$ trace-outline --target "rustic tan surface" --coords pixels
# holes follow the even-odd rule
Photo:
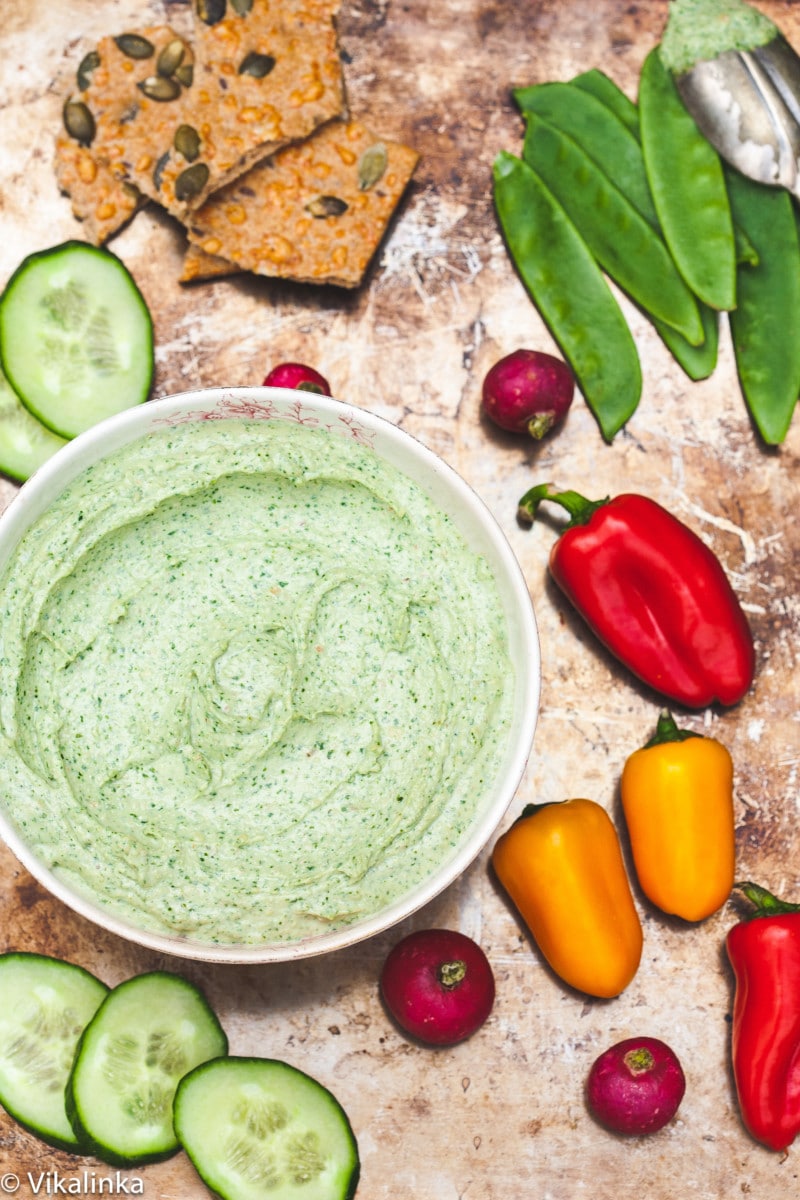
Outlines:
[[[257,383],[276,361],[300,357],[324,371],[338,396],[388,417],[435,449],[470,481],[502,524],[527,575],[540,626],[544,669],[542,709],[530,768],[507,820],[527,801],[587,795],[618,815],[618,778],[625,758],[651,731],[660,704],[599,649],[546,579],[546,558],[555,533],[546,520],[530,532],[516,527],[515,500],[532,481],[550,480],[598,495],[631,487],[652,495],[690,523],[720,556],[747,607],[757,640],[758,679],[751,693],[734,711],[679,715],[685,724],[723,739],[735,755],[739,873],[800,899],[800,825],[798,821],[798,479],[799,420],[781,450],[767,453],[756,441],[740,398],[727,336],[714,378],[693,386],[678,371],[644,321],[628,308],[643,359],[645,396],[624,434],[608,448],[579,398],[562,433],[539,448],[489,429],[479,416],[480,381],[494,359],[520,345],[553,348],[506,257],[491,209],[490,164],[499,148],[518,149],[521,131],[508,88],[601,66],[633,97],[639,68],[666,20],[665,2],[533,0],[343,0],[340,29],[352,110],[388,136],[414,145],[423,156],[409,193],[364,287],[354,294],[239,278],[183,289],[176,283],[184,248],[176,225],[148,208],[113,244],[139,281],[156,317],[159,395],[197,386]],[[528,1196],[545,1200],[781,1198],[798,1193],[800,1148],[784,1160],[751,1142],[739,1123],[727,1058],[732,985],[721,946],[735,915],[729,908],[695,929],[660,917],[638,895],[646,946],[639,976],[619,999],[601,1003],[568,992],[545,968],[489,876],[486,851],[456,886],[398,930],[322,961],[259,968],[205,967],[160,959],[96,929],[50,898],[4,849],[0,853],[0,946],[60,955],[94,970],[110,984],[157,965],[181,969],[206,988],[230,1035],[232,1051],[281,1057],[316,1075],[337,1093],[353,1121],[364,1161],[358,1200],[484,1200]],[[154,0],[3,0],[0,73],[0,280],[6,279],[23,254],[80,234],[51,172],[52,136],[60,117],[52,80],[80,33],[91,38],[164,19],[185,26],[186,4]],[[436,1053],[411,1045],[389,1024],[375,983],[387,948],[407,929],[436,924],[456,926],[482,942],[497,974],[498,1002],[486,1027],[466,1045]],[[586,1112],[582,1088],[591,1060],[610,1043],[637,1032],[665,1037],[682,1057],[689,1085],[677,1120],[651,1140],[621,1141],[599,1129]],[[26,1198],[43,1170],[73,1181],[84,1165],[97,1180],[114,1172],[47,1149],[4,1117],[0,1118],[0,1188],[14,1172]],[[129,1174],[151,1198],[202,1198],[206,1191],[183,1156]],[[788,0],[760,5],[800,46],[800,10]]]

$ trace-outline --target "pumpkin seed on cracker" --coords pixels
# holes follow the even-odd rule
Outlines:
[[[94,71],[101,63],[100,55],[95,49],[85,54],[78,67],[76,74],[76,78],[78,89],[82,91],[86,90],[89,86],[91,80],[91,76]]]
[[[162,102],[167,102],[177,99],[181,93],[180,84],[168,76],[156,74],[147,77],[137,83],[138,88],[150,99]]]
[[[208,25],[214,25],[224,18],[226,11],[226,0],[195,0],[195,12],[201,21]]]
[[[385,173],[388,163],[388,156],[386,147],[383,142],[374,142],[363,151],[358,160],[358,176],[359,188],[363,191],[368,190],[377,184]]]
[[[172,38],[159,53],[156,65],[157,74],[162,76],[169,77],[175,76],[186,56],[186,46],[181,38]]]
[[[238,69],[238,74],[250,75],[256,78],[264,78],[274,69],[276,60],[272,55],[249,51],[240,63]]]
[[[187,201],[191,200],[202,192],[208,182],[209,170],[208,166],[202,162],[198,162],[187,168],[182,170],[175,181],[175,196],[180,201]]]
[[[201,139],[197,130],[191,125],[185,123],[178,126],[173,139],[173,147],[189,162],[193,162],[200,156]]]
[[[94,139],[96,131],[96,126],[94,118],[88,106],[83,102],[68,98],[63,107],[63,121],[66,133],[81,146],[89,146]]]
[[[349,209],[346,201],[337,196],[325,194],[313,198],[304,205],[306,211],[310,213],[314,218],[320,219],[328,217],[337,217],[342,215]]]
[[[136,33],[125,33],[114,38],[115,43],[121,52],[130,58],[138,60],[147,59],[153,56],[155,52],[155,46],[145,37]]]

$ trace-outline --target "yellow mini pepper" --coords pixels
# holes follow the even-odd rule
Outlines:
[[[733,887],[735,867],[735,835],[733,793],[733,764],[728,750],[717,740],[679,729],[669,712],[661,713],[654,738],[626,760],[621,779],[621,796],[637,877],[644,893],[659,909],[689,921],[699,921],[711,915],[725,903]]]
[[[577,798],[558,803],[528,806],[512,827],[497,841],[491,859],[498,879],[510,896],[550,967],[567,983],[581,992],[606,999],[616,996],[631,982],[638,968],[642,950],[642,930],[629,885],[616,830],[606,810],[592,800]]]

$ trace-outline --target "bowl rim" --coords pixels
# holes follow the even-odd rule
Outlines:
[[[253,964],[295,961],[341,950],[381,933],[418,911],[453,884],[480,855],[510,807],[528,764],[537,723],[541,691],[541,653],[535,613],[522,568],[503,530],[481,497],[453,467],[416,437],[379,414],[321,394],[272,387],[247,386],[192,389],[154,399],[110,417],[72,439],[25,481],[0,517],[0,578],[8,559],[25,531],[79,473],[115,450],[164,425],[200,419],[221,420],[230,416],[307,423],[306,410],[330,417],[339,433],[365,441],[380,455],[374,439],[396,446],[422,465],[425,475],[442,483],[476,523],[503,572],[501,590],[510,640],[517,639],[522,651],[514,661],[518,731],[510,741],[502,769],[492,784],[493,801],[483,810],[444,867],[376,913],[345,926],[296,941],[246,944],[207,943],[179,934],[164,934],[145,929],[106,909],[64,881],[40,861],[0,807],[0,837],[29,873],[62,903],[96,925],[132,943],[166,954],[199,962]],[[442,508],[441,501],[429,491],[432,499]],[[496,564],[489,564],[496,579]]]

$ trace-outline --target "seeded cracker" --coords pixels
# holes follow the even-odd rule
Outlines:
[[[82,222],[86,240],[98,246],[102,245],[128,222],[145,202],[138,190],[123,180],[119,180],[106,163],[93,154],[91,148],[82,146],[65,133],[57,136],[55,170],[60,189],[70,196],[73,214]]]
[[[220,257],[208,254],[202,250],[199,246],[189,243],[185,249],[179,282],[184,283],[199,282],[229,276],[237,273],[242,269],[234,264]]]
[[[182,219],[214,190],[245,172],[252,164],[293,140],[304,138],[323,122],[344,112],[344,85],[333,18],[340,0],[194,0],[194,47],[184,42],[166,25],[103,39],[88,57],[94,65],[84,72],[86,86],[75,98],[95,128],[91,142],[82,141],[100,163],[106,162],[113,173]]]
[[[55,173],[60,190],[69,196],[75,217],[83,223],[86,239],[96,245],[102,245],[131,219],[146,200],[139,191],[112,171],[97,133],[96,120],[87,103],[92,76],[101,64],[101,56],[96,46],[82,57],[77,69],[70,67],[68,76],[59,80],[59,88],[64,98],[61,127],[55,143]],[[100,83],[107,77],[107,68],[102,68],[97,76]],[[172,40],[176,35],[164,27],[165,40]]]
[[[332,121],[302,143],[292,144],[218,193],[192,215],[188,230],[191,243],[208,255],[226,260],[242,270],[296,281],[354,287],[359,284],[419,159],[416,151],[402,144],[379,140],[360,122]],[[198,279],[204,266],[195,258],[190,269]]]
[[[156,197],[159,166],[156,150],[171,133],[178,112],[184,106],[193,77],[192,48],[166,24],[102,39],[83,58],[77,70],[74,89],[66,97],[63,109],[63,129],[56,142],[56,171],[60,186],[70,194],[75,213],[86,220],[89,240],[103,241],[119,228],[148,194]],[[128,214],[121,218],[127,201]]]
[[[169,162],[163,173],[161,191],[170,206],[175,194],[191,208],[199,207],[208,195],[245,172],[251,166],[288,143],[305,138],[326,121],[345,113],[344,81],[334,20],[341,0],[226,0],[194,0],[195,82],[186,119],[201,135],[199,156],[193,168],[199,178],[204,174],[198,163],[208,167],[209,177],[202,187],[192,186],[190,196],[181,196],[180,175]]]

